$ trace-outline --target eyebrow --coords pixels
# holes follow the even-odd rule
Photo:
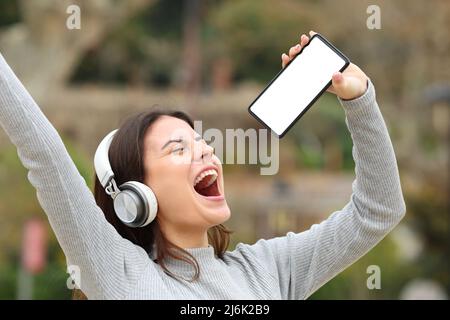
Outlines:
[[[182,138],[177,138],[179,139],[173,139],[169,140],[162,146],[161,150],[162,150],[166,147],[171,143],[180,143],[184,141]],[[195,136],[194,140],[197,141],[201,140],[202,138],[200,135],[196,137]]]

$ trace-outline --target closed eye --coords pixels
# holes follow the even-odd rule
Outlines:
[[[170,152],[173,154],[177,154],[175,153],[182,154],[185,149],[185,147],[179,147],[174,149]]]

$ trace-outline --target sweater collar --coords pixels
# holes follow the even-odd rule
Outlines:
[[[190,253],[197,261],[201,269],[205,269],[212,265],[216,262],[218,258],[215,253],[214,247],[210,245],[206,247],[188,248],[184,248],[184,250]],[[185,273],[194,270],[194,268],[192,265],[185,261],[171,257],[165,257],[165,264],[170,270],[176,274],[180,272]],[[156,246],[154,246],[152,251],[150,254],[150,258],[155,261],[156,257]]]

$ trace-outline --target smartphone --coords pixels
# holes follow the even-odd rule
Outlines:
[[[350,63],[349,59],[320,34],[315,34],[296,56],[276,75],[266,87],[251,104],[248,108],[249,113],[281,139],[287,132],[306,112],[325,91],[330,86],[333,73],[339,71],[343,71]]]

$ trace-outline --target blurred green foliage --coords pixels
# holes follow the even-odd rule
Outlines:
[[[312,299],[343,299],[344,296],[347,299],[398,299],[398,293],[412,275],[412,269],[405,262],[400,260],[398,249],[396,245],[389,236],[388,236],[358,261],[346,269],[337,277],[323,286],[310,297]],[[372,265],[379,266],[381,273],[381,289],[368,289],[367,284],[367,279],[373,273],[367,273],[367,268]]]
[[[0,2],[0,27],[12,24],[17,22],[20,21],[20,15],[19,4],[17,0],[3,0],[1,1]]]
[[[269,0],[259,1],[222,1],[210,2],[207,7],[208,13],[202,21],[202,39],[204,51],[203,63],[205,68],[209,68],[219,56],[232,56],[235,63],[234,81],[251,80],[266,82],[273,76],[273,70],[279,68],[281,53],[288,50],[288,44],[296,42],[300,38],[299,30],[305,30],[309,24],[308,16],[300,3],[284,0],[278,1],[276,6]],[[94,81],[126,83],[138,77],[138,83],[146,83],[155,86],[168,86],[172,84],[177,71],[180,67],[178,62],[182,48],[182,24],[183,0],[160,1],[147,10],[143,11],[106,37],[102,43],[90,50],[80,62],[78,67],[72,78],[73,82]],[[209,73],[205,73],[205,82],[209,81]]]
[[[219,5],[212,8],[208,20],[208,24],[211,31],[208,38],[208,44],[221,50],[214,54],[225,54],[234,58],[236,71],[235,80],[252,79],[263,83],[269,81],[274,75],[273,70],[279,69],[281,65],[281,53],[289,50],[289,44],[298,42],[300,37],[299,30],[306,30],[312,24],[307,14],[302,10],[304,6],[299,2],[280,0],[275,3],[269,0],[259,1],[224,1]]]
[[[93,47],[80,61],[72,77],[72,82],[77,83],[88,81],[92,82],[113,83],[139,83],[150,84],[156,87],[167,87],[173,82],[174,72],[178,66],[176,62],[180,57],[180,44],[182,33],[182,24],[183,1],[177,0],[173,1],[159,1],[149,9],[140,12],[134,17],[109,34],[97,47]]]

